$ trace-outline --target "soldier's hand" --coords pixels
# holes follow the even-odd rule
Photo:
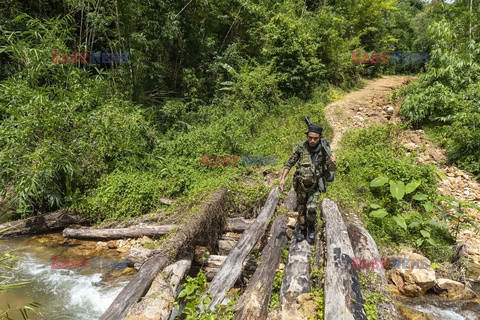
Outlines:
[[[285,182],[285,180],[283,179],[281,179],[279,185],[280,190],[283,191],[284,186]]]
[[[331,155],[329,159],[331,162],[335,162],[336,160],[335,156],[333,155]]]

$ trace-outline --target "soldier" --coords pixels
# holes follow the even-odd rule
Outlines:
[[[303,241],[307,236],[307,241],[312,243],[315,237],[315,226],[317,207],[317,203],[321,192],[326,192],[326,181],[333,181],[333,172],[336,168],[335,158],[331,151],[328,142],[322,139],[322,135],[323,127],[312,124],[306,117],[308,123],[307,140],[297,145],[294,149],[288,161],[285,163],[283,173],[279,185],[280,189],[283,190],[285,179],[291,168],[298,162],[297,168],[293,180],[293,186],[297,194],[296,211],[299,212],[299,217],[304,217],[306,228],[303,226],[298,241]]]

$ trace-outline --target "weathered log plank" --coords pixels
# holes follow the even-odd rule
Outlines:
[[[54,231],[76,224],[85,224],[89,221],[83,216],[63,210],[59,210],[54,212],[47,214],[26,218],[26,219],[11,221],[0,225],[0,230],[9,229],[0,236],[7,237],[26,235]]]
[[[353,251],[346,227],[338,208],[334,201],[325,198],[322,203],[322,211],[325,222],[326,236],[326,263],[324,285],[324,291],[325,319],[338,319],[353,320],[366,319],[366,315],[363,307],[364,301],[360,291],[360,285],[358,279],[357,270],[351,269],[351,259],[353,256]]]
[[[217,255],[209,255],[203,265],[205,272],[206,277],[208,281],[211,281],[219,271],[222,265],[226,261],[227,256]],[[250,254],[245,261],[241,275],[242,276],[246,276],[254,272],[257,266],[255,260],[256,260],[255,256]]]
[[[348,232],[352,245],[355,256],[361,259],[367,259],[367,261],[372,261],[376,259],[380,260],[380,255],[378,249],[374,240],[370,234],[360,222],[352,222],[347,227]],[[390,295],[384,269],[381,266],[377,269],[364,269],[360,271],[369,277],[372,272],[375,276],[372,282],[362,289],[363,294],[367,293],[380,292],[383,297],[389,297]],[[378,319],[381,320],[401,318],[399,311],[392,299],[382,299],[378,302],[377,309],[379,314]]]
[[[69,228],[64,229],[63,234],[64,237],[68,238],[96,240],[118,239],[127,238],[137,238],[145,236],[152,237],[152,238],[164,235],[173,230],[178,226],[175,225],[164,225],[160,226],[148,226],[125,228],[107,229],[83,228],[79,229]]]
[[[291,242],[281,287],[280,296],[280,303],[281,319],[303,319],[304,317],[299,310],[300,305],[297,301],[297,297],[303,294],[311,291],[310,278],[310,265],[311,247],[306,240],[299,242],[297,239],[299,235],[301,227],[297,223]]]
[[[226,225],[225,229],[226,231],[235,232],[242,232],[246,230],[255,220],[256,219],[246,219],[242,217],[237,217],[235,218],[227,218],[226,221]]]
[[[269,303],[276,269],[281,259],[281,249],[287,242],[286,230],[287,224],[287,215],[281,214],[275,220],[272,226],[269,240],[262,252],[260,265],[257,268],[243,295],[233,308],[236,312],[234,319],[242,320],[245,319],[250,320],[266,319],[268,314],[268,307]]]
[[[314,270],[324,270],[325,258],[325,230],[323,220],[324,219],[320,219],[321,223],[317,223],[317,233],[315,238],[314,255],[314,261],[313,266]],[[323,288],[324,283],[323,281],[323,277],[317,276],[312,283],[312,287],[317,288]]]
[[[171,313],[174,308],[174,302],[177,296],[177,290],[181,282],[190,268],[192,263],[193,255],[178,261],[168,266],[155,277],[149,290],[144,298],[132,307],[126,319],[129,320],[162,320],[169,319]]]
[[[304,317],[299,310],[300,305],[297,301],[297,297],[304,293],[311,292],[310,279],[310,267],[309,260],[311,253],[311,247],[307,241],[298,242],[297,238],[302,227],[297,222],[290,244],[288,257],[284,272],[280,294],[280,313],[279,317],[283,319],[303,319]],[[296,192],[292,189],[284,201],[283,205],[287,210],[291,211],[295,210],[296,200]]]
[[[225,297],[226,293],[230,290],[241,273],[243,264],[255,244],[260,238],[264,232],[274,212],[279,199],[278,191],[278,187],[274,187],[271,191],[264,206],[262,208],[254,223],[245,231],[242,237],[231,251],[219,271],[213,279],[207,292],[207,294],[211,294],[211,301],[208,307],[212,312],[218,304],[220,304]],[[201,300],[207,296],[205,295]]]
[[[216,240],[216,233],[219,233],[223,227],[224,208],[227,190],[223,188],[212,195],[211,200],[207,203],[203,209],[196,213],[173,234],[168,237],[162,245],[162,249],[153,250],[150,257],[144,262],[138,271],[115,299],[109,307],[100,318],[100,320],[120,320],[125,318],[133,304],[139,300],[148,290],[153,280],[159,271],[165,267],[177,254],[187,247],[189,248],[204,234],[210,232],[210,238]]]

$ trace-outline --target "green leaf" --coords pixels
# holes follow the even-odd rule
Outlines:
[[[185,289],[185,290],[187,294],[187,295],[191,295],[195,290],[195,285],[193,284],[188,284]]]
[[[435,246],[437,245],[435,241],[431,238],[426,238],[426,241],[432,245]]]
[[[388,212],[384,209],[383,208],[381,209],[375,210],[369,213],[370,217],[378,218],[382,218],[388,215]]]
[[[428,196],[422,193],[418,193],[416,194],[411,198],[414,200],[420,201],[425,200],[429,199],[428,198]]]
[[[463,202],[462,200],[461,205],[464,207],[468,207],[473,208],[479,210],[480,210],[480,207],[475,204],[476,203],[468,202]]]
[[[420,232],[424,238],[430,238],[430,233],[426,230],[421,230]]]
[[[433,220],[431,220],[427,221],[428,224],[439,228],[447,228],[447,225],[441,222]]]
[[[376,204],[372,204],[371,203],[370,208],[375,209],[379,209],[382,207]]]
[[[424,206],[426,212],[429,213],[433,210],[433,206],[431,202],[427,201],[429,202],[425,202],[423,205],[423,208]]]
[[[437,200],[441,201],[443,200],[451,202],[456,202],[456,199],[452,196],[439,196],[438,195]]]
[[[393,197],[397,199],[397,200],[401,200],[404,197],[405,193],[405,186],[403,182],[402,181],[398,181],[390,180],[390,191]]]
[[[414,228],[419,226],[420,224],[419,222],[415,221],[414,221],[410,223],[408,227],[410,228]]]
[[[397,224],[405,230],[407,230],[407,226],[405,221],[404,218],[398,215],[396,216],[393,217],[393,218]]]
[[[443,172],[437,169],[436,172],[437,175],[439,179],[444,180],[448,179],[447,178],[446,174]]]
[[[179,293],[178,298],[184,298],[187,294],[186,295],[186,290],[183,290]]]
[[[421,180],[414,180],[406,185],[405,189],[405,193],[408,194],[412,193],[416,189],[420,186],[421,182]]]
[[[417,239],[416,241],[416,245],[419,246],[421,246],[423,244],[424,240],[422,239]]]
[[[370,184],[371,187],[377,187],[385,185],[389,180],[388,178],[383,176],[379,176],[371,181]]]

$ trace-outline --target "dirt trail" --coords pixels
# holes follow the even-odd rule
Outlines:
[[[343,99],[326,106],[326,119],[334,129],[334,136],[331,142],[332,150],[336,150],[343,134],[349,130],[388,122],[397,123],[401,122],[397,113],[400,106],[400,101],[389,101],[389,95],[396,89],[409,83],[415,77],[405,76],[386,76],[381,78],[368,81],[365,87],[360,90],[350,93]],[[407,154],[417,157],[419,163],[429,163],[434,165],[448,177],[444,180],[439,182],[437,187],[441,195],[452,195],[459,200],[474,202],[480,206],[480,183],[472,175],[447,162],[444,150],[435,146],[427,139],[423,130],[405,130],[402,134],[401,142]],[[458,242],[464,242],[469,256],[474,264],[473,269],[480,281],[480,233],[466,229],[462,229],[458,237]],[[480,212],[471,209],[469,213],[475,217],[478,223],[480,220]]]
[[[396,89],[408,84],[412,79],[412,77],[406,76],[390,76],[373,80],[369,80],[364,88],[350,93],[343,99],[327,105],[325,109],[327,122],[334,128],[334,137],[330,143],[333,151],[337,148],[339,142],[345,132],[354,128],[360,128],[374,124],[379,124],[389,122],[399,123],[400,119],[396,115],[396,110],[400,107],[396,103],[388,101],[388,96]]]

